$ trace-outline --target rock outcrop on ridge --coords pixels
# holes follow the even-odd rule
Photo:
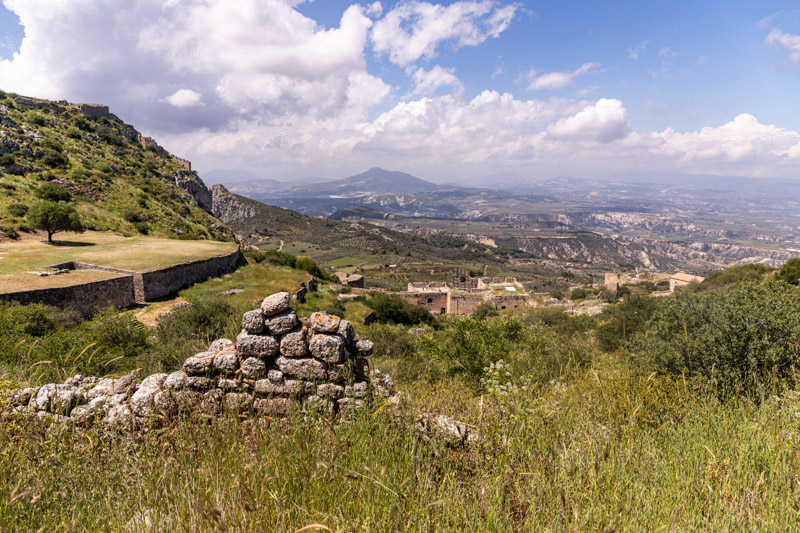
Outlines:
[[[284,292],[265,297],[259,309],[245,313],[242,320],[242,330],[235,341],[220,339],[213,342],[206,351],[187,358],[181,369],[169,374],[161,373],[147,376],[138,384],[135,372],[119,378],[100,378],[77,375],[60,384],[50,383],[40,387],[17,390],[10,398],[12,412],[73,421],[80,426],[99,421],[114,425],[146,422],[152,418],[170,417],[182,412],[198,409],[207,414],[230,412],[281,416],[293,409],[328,414],[345,413],[364,408],[371,399],[386,399],[393,394],[393,382],[387,373],[370,370],[367,358],[371,356],[374,346],[371,341],[357,339],[352,324],[335,316],[317,312],[309,318],[300,318],[290,306],[291,293]]]

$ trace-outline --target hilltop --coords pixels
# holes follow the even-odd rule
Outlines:
[[[232,233],[210,214],[211,194],[189,162],[170,153],[110,112],[106,106],[34,99],[0,91],[0,197],[0,234],[12,238],[31,229],[25,218],[26,209],[41,199],[57,198],[71,202],[89,230],[112,230],[128,236],[140,234],[174,238],[232,240]]]

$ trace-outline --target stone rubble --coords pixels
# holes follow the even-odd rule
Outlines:
[[[215,340],[206,351],[190,356],[176,372],[149,375],[137,384],[135,371],[119,378],[100,378],[77,375],[62,383],[18,390],[9,398],[12,412],[72,421],[80,426],[100,421],[112,424],[137,424],[193,409],[212,414],[228,411],[277,416],[283,415],[293,409],[333,414],[339,412],[345,413],[364,408],[371,399],[382,401],[394,394],[394,385],[388,374],[370,370],[367,359],[372,355],[374,344],[367,340],[357,340],[351,323],[331,314],[313,313],[309,319],[300,319],[289,306],[291,293],[283,292],[265,297],[259,309],[245,313],[242,320],[242,330],[235,343],[227,339]]]

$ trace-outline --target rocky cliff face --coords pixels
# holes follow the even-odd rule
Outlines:
[[[195,171],[180,170],[175,173],[175,182],[178,187],[191,195],[194,199],[199,207],[212,214],[212,194],[204,183]]]
[[[222,185],[217,184],[211,187],[212,205],[211,210],[212,214],[218,218],[224,223],[228,224],[232,222],[237,221],[256,216],[257,212],[254,206],[232,194]]]

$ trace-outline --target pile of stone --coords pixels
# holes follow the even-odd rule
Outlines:
[[[301,319],[290,306],[291,293],[281,292],[264,298],[260,308],[243,314],[242,329],[235,342],[225,339],[215,340],[206,351],[188,358],[179,370],[170,374],[153,374],[137,384],[135,372],[117,379],[76,376],[63,383],[19,390],[10,397],[12,411],[46,417],[68,418],[79,424],[100,420],[110,423],[139,422],[155,417],[167,417],[195,408],[212,415],[223,411],[261,415],[283,415],[293,409],[331,414],[339,412],[348,413],[365,407],[370,400],[387,398],[393,394],[393,382],[386,373],[370,370],[367,358],[371,356],[374,346],[371,341],[357,339],[351,323],[336,316],[318,312]]]

